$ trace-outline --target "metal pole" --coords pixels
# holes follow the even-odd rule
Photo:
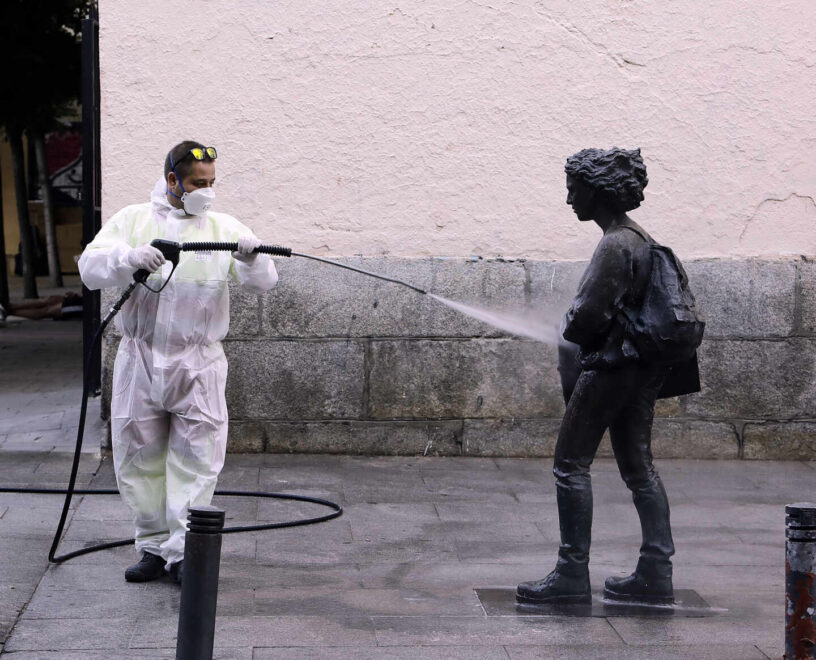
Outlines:
[[[2,173],[0,169],[0,259],[3,261],[0,261],[0,302],[3,306],[8,307],[9,301],[8,274],[7,267],[7,259],[5,243],[2,195]]]
[[[97,8],[95,4],[91,6],[90,16],[82,21],[82,190],[81,194],[83,214],[82,248],[89,244],[101,227],[100,101],[98,37],[99,29]],[[89,392],[96,393],[101,389],[101,344],[93,347],[93,339],[101,321],[100,303],[101,296],[99,291],[91,291],[83,285],[83,339],[85,359],[83,363],[89,365],[89,373],[82,375],[89,384]],[[87,356],[90,351],[93,355],[92,361],[88,361]]]
[[[816,657],[816,503],[804,503],[786,505],[786,606],[785,629],[785,660],[808,660]]]
[[[188,517],[188,528],[185,539],[184,565],[178,627],[176,660],[211,660],[213,651],[222,532],[225,516],[224,510],[212,506],[190,507]]]

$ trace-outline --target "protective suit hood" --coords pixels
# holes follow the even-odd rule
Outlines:
[[[150,199],[154,216],[158,219],[165,220],[169,212],[175,209],[167,200],[166,194],[167,184],[164,177],[159,177],[150,195]]]
[[[167,199],[167,183],[165,177],[159,177],[150,195],[151,205],[153,214],[157,221],[160,222],[167,220],[169,215],[170,219],[181,220],[186,220],[192,222],[199,228],[203,227],[206,215],[194,216],[189,215],[182,209],[178,209],[172,206]]]

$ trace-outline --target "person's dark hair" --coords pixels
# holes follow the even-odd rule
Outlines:
[[[175,171],[179,179],[183,179],[191,173],[193,157],[186,157],[190,150],[194,148],[200,148],[204,149],[205,145],[195,141],[188,140],[179,143],[172,148],[165,159],[164,170],[164,175],[165,181],[173,168],[171,165],[171,155],[175,166]],[[205,156],[204,160],[209,161],[213,160],[209,156]]]
[[[567,159],[565,171],[570,177],[581,182],[594,190],[597,200],[616,212],[626,212],[638,207],[644,198],[643,191],[648,182],[645,164],[640,154],[640,149],[626,150],[614,147],[609,150],[591,148],[580,151]]]

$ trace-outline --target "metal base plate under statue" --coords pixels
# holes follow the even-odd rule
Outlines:
[[[593,593],[592,602],[585,604],[523,604],[517,602],[515,588],[475,588],[475,592],[487,616],[563,616],[588,617],[679,617],[696,618],[711,617],[726,610],[712,607],[695,591],[686,589],[675,590],[675,604],[664,605],[605,600],[601,593]]]

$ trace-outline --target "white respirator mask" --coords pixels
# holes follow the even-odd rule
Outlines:
[[[191,192],[184,192],[180,199],[187,214],[197,216],[204,215],[213,205],[215,198],[215,192],[212,187],[197,189]]]

